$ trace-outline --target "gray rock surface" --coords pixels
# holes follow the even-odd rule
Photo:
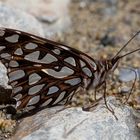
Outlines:
[[[132,114],[132,110],[128,107],[121,104],[117,103],[115,99],[111,98],[110,99],[109,103],[114,110],[118,120],[116,120],[114,116],[107,110],[102,102],[100,104],[96,109],[91,112],[86,112],[81,110],[83,109],[79,108],[70,108],[60,111],[56,111],[57,107],[52,108],[48,109],[45,109],[32,116],[26,118],[20,123],[16,133],[12,140],[20,140],[18,139],[27,140],[81,140],[139,140],[140,137],[138,135],[136,126],[134,118]]]
[[[68,14],[68,8],[70,1],[71,0],[60,0],[62,1],[54,0],[19,0],[5,0],[4,3],[11,6],[11,7],[22,10],[29,13],[30,14],[34,16],[42,22],[44,27],[45,33],[47,37],[50,37],[56,33],[59,33],[64,30],[67,29],[70,24],[70,18]]]
[[[12,87],[8,85],[8,79],[6,67],[0,62],[0,86],[7,88],[11,88]]]
[[[44,32],[41,24],[37,21],[35,17],[29,14],[18,9],[18,10],[15,8],[13,8],[1,2],[0,3],[0,26],[10,28],[16,29],[24,31],[35,34],[39,36],[45,37],[44,36]]]

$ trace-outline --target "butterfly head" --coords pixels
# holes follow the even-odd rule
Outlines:
[[[106,71],[111,72],[113,72],[117,67],[119,63],[119,59],[120,61],[119,57],[118,57],[108,60],[105,61],[105,67]]]

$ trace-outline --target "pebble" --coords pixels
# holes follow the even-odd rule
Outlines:
[[[139,76],[140,71],[139,71],[136,69],[131,70],[132,69],[126,69],[122,68],[120,71],[119,78],[120,81],[124,82],[128,82],[134,80],[136,76],[135,73],[136,72],[137,76],[138,78]],[[133,71],[134,70],[135,70],[135,72]]]
[[[121,93],[125,94],[130,92],[131,88],[132,87],[123,86],[125,87],[121,87],[120,89],[120,93]]]

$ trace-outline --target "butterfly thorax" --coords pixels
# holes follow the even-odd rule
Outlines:
[[[96,62],[97,69],[94,73],[93,81],[91,85],[91,88],[95,88],[95,89],[100,87],[106,80],[110,74],[110,73],[114,71],[117,66],[118,62],[119,61],[112,61],[112,58],[111,60],[107,60],[97,61]]]

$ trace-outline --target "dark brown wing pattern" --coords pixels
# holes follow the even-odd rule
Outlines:
[[[0,59],[5,66],[7,67],[8,71],[9,83],[12,87],[12,98],[16,99],[17,102],[16,107],[19,110],[25,108],[30,110],[35,109],[39,107],[52,106],[61,103],[66,103],[72,97],[74,93],[79,87],[84,86],[87,88],[91,83],[94,75],[93,74],[96,69],[96,64],[93,62],[95,61],[85,54],[77,50],[61,44],[45,39],[23,32],[11,29],[2,28],[0,31]],[[85,80],[88,83],[85,86]]]

